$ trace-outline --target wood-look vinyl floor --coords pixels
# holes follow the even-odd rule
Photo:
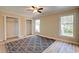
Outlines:
[[[79,46],[72,44],[67,43],[60,41],[55,41],[54,43],[50,45],[47,49],[42,52],[44,53],[79,53]]]

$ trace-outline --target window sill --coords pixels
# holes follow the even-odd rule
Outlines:
[[[71,38],[76,38],[73,36],[71,36],[59,35],[60,37]]]

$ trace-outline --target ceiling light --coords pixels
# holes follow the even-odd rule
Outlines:
[[[38,12],[37,11],[36,8],[33,12],[34,13]]]

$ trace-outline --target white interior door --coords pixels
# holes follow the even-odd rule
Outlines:
[[[5,39],[4,36],[4,20],[2,16],[0,16],[0,41],[4,40]]]
[[[27,19],[26,24],[27,35],[31,35],[32,33],[32,20],[28,20]]]
[[[6,19],[6,37],[9,38],[18,36],[18,23],[16,18],[8,17]]]

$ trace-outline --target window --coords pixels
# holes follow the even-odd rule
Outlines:
[[[38,19],[36,20],[35,21],[35,32],[40,32],[40,20]]]
[[[70,16],[62,16],[61,19],[61,35],[65,36],[69,36],[73,37],[73,15],[68,15]]]

